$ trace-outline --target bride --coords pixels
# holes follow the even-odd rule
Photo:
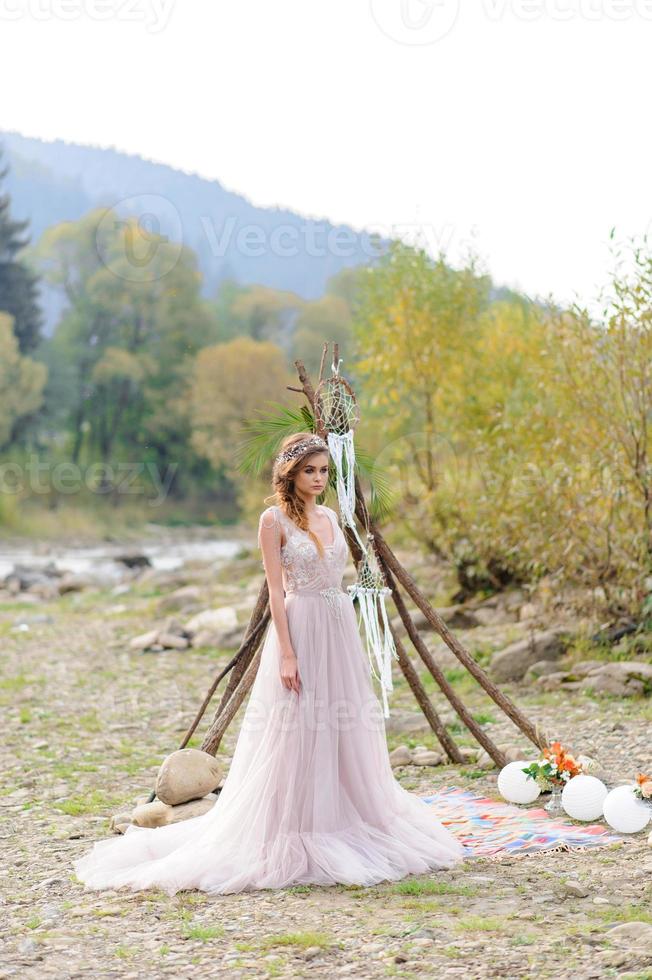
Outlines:
[[[341,584],[348,559],[348,546],[334,510],[315,503],[328,481],[328,444],[306,431],[286,438],[273,466],[274,503],[261,513],[257,535],[268,585],[272,618],[226,780],[213,808],[201,816],[154,829],[129,825],[124,836],[97,841],[89,852],[72,863],[79,880],[89,888],[164,889],[170,896],[185,888],[219,894],[303,884],[330,885],[337,883],[367,885],[452,866],[464,858],[466,849],[435,817],[430,806],[396,782],[389,761],[381,704],[375,694],[351,598]]]

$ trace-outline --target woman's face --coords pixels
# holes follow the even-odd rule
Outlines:
[[[296,492],[305,499],[311,497],[316,499],[324,490],[327,485],[329,468],[328,463],[329,455],[325,452],[310,454],[305,460],[299,471],[295,475],[294,479]]]

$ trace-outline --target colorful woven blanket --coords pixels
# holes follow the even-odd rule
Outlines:
[[[471,791],[447,785],[432,795],[420,797],[431,806],[436,817],[466,846],[468,857],[486,857],[492,860],[499,860],[507,856],[522,857],[538,853],[556,851],[570,851],[602,846],[624,841],[622,837],[609,832],[603,825],[576,824],[551,817],[543,808],[523,807],[476,795]]]

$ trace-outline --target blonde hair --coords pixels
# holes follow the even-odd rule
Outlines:
[[[288,518],[294,522],[298,527],[309,535],[316,545],[320,557],[324,557],[324,549],[320,540],[309,527],[307,518],[305,513],[303,500],[297,495],[294,489],[294,478],[311,456],[322,454],[327,451],[318,449],[302,454],[291,460],[279,462],[275,459],[272,472],[272,486],[275,493],[263,499],[265,503],[272,500],[278,505]],[[310,432],[299,432],[286,437],[281,444],[277,454],[285,451],[315,434]]]

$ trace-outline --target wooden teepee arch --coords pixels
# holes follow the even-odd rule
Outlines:
[[[410,574],[400,563],[370,516],[356,475],[355,481],[356,513],[357,520],[372,533],[378,562],[391,593],[393,601],[413,647],[464,725],[500,768],[506,764],[505,755],[475,720],[438,665],[422,639],[411,617],[400,589],[404,590],[460,662],[496,704],[537,748],[544,748],[548,741],[540,728],[529,720],[507,695],[502,692],[454,635],[420,590]],[[229,674],[228,681],[201,747],[203,751],[215,755],[227,729],[250,690],[258,669],[265,630],[271,618],[267,583],[265,579],[260,591],[240,648],[215,678],[179,747],[184,749],[197,728],[222,679]],[[417,701],[448,759],[456,764],[464,762],[462,754],[429,697],[400,638],[390,625],[398,657],[398,663]],[[302,362],[297,360],[295,364],[302,387],[288,386],[288,390],[304,394],[314,414],[315,406],[315,391]],[[359,546],[349,528],[345,527],[345,533],[356,567],[362,557]],[[328,344],[324,344],[320,369],[321,381]],[[339,364],[338,345],[334,343],[334,363]],[[318,429],[318,434],[326,439],[327,432]]]

